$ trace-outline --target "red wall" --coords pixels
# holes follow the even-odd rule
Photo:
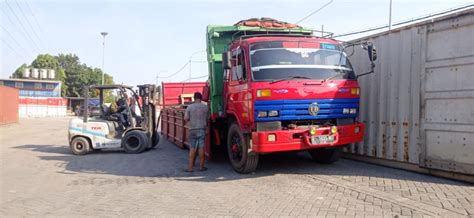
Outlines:
[[[18,89],[8,87],[4,86],[0,86],[0,125],[14,123],[18,122],[19,112],[19,93]]]

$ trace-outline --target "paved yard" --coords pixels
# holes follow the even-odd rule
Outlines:
[[[313,216],[329,217],[336,216],[371,216],[378,217],[411,216],[415,217],[436,216],[456,217],[474,215],[474,187],[467,184],[429,176],[347,160],[342,160],[332,165],[314,164],[305,153],[268,155],[262,158],[257,173],[249,175],[240,175],[234,172],[223,156],[210,164],[208,172],[183,173],[188,153],[163,140],[158,148],[142,154],[132,155],[119,152],[97,152],[84,156],[72,156],[67,145],[67,118],[43,118],[39,119],[22,119],[20,124],[0,128],[0,179],[1,197],[0,216],[51,216],[92,215],[105,216],[130,215],[141,216],[147,215],[166,216],[172,215],[213,216]]]

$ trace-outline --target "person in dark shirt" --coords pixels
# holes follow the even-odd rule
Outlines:
[[[119,120],[121,125],[123,125],[126,129],[129,125],[128,118],[129,113],[128,115],[127,106],[128,98],[126,94],[124,94],[124,96],[116,101],[117,109],[116,113],[114,115],[118,117]]]

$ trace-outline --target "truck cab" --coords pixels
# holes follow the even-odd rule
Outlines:
[[[229,45],[229,56],[230,63],[224,73],[224,102],[226,115],[234,117],[242,132],[251,133],[252,145],[249,149],[260,153],[320,148],[325,147],[338,147],[362,140],[364,126],[356,121],[359,105],[359,89],[354,72],[346,56],[341,50],[341,44],[335,40],[312,37],[278,37],[266,36],[237,40]]]

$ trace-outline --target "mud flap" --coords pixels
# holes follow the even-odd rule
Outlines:
[[[204,149],[205,156],[207,160],[211,160],[212,158],[212,139],[211,141],[212,134],[211,129],[209,124],[206,130],[205,142]]]

